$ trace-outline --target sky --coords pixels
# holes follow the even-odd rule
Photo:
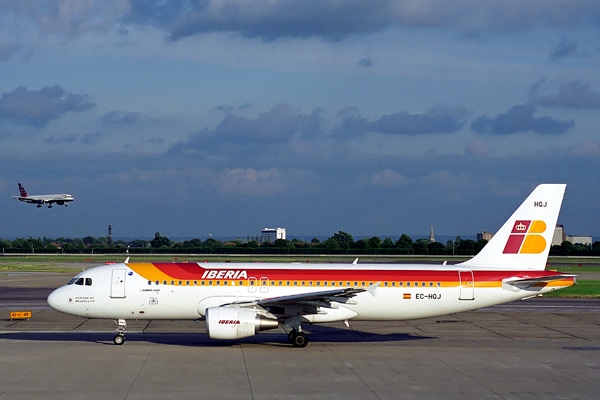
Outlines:
[[[359,236],[428,235],[432,226],[438,235],[473,235],[482,231],[495,232],[538,183],[567,183],[567,189],[559,221],[570,235],[600,236],[600,72],[600,2],[593,0],[347,0],[189,0],[185,1],[149,0],[0,0],[0,238],[105,236],[111,223],[114,237],[152,238],[157,231],[166,237],[258,236],[263,227],[285,227],[290,237],[329,236],[341,230]],[[30,194],[71,193],[76,200],[67,207],[39,208],[13,199],[20,181]]]

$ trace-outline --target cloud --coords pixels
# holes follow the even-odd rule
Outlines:
[[[467,143],[465,150],[465,153],[472,156],[479,157],[487,155],[491,152],[488,145],[480,139],[476,139]]]
[[[457,132],[465,125],[468,112],[462,108],[456,107],[443,107],[437,106],[421,114],[413,114],[403,111],[391,114],[381,116],[377,121],[369,122],[359,116],[351,115],[343,119],[339,132],[345,134],[359,134],[365,132],[373,132],[387,134],[416,135],[425,134],[445,134]]]
[[[395,188],[400,188],[404,187],[409,184],[410,180],[405,176],[397,172],[390,169],[384,169],[373,173],[370,178],[370,184],[377,187],[394,189]]]
[[[563,133],[575,126],[574,120],[564,121],[559,121],[547,116],[545,117],[535,118],[533,115],[536,110],[532,105],[518,105],[511,108],[504,114],[500,114],[492,118],[486,116],[485,114],[477,118],[471,125],[471,129],[478,133],[511,134],[530,131],[543,134],[558,134]]]
[[[570,149],[570,154],[574,157],[579,158],[584,157],[588,157],[592,159],[598,159],[600,156],[600,142],[596,141],[588,140],[582,140],[575,146]]]
[[[267,145],[286,143],[292,139],[298,137],[310,138],[322,133],[322,124],[321,109],[316,109],[309,115],[302,114],[287,104],[278,104],[266,112],[260,114],[255,118],[248,118],[228,112],[219,124],[213,129],[205,129],[191,136],[187,141],[177,143],[170,148],[169,152],[174,155],[183,153],[207,155],[210,151],[214,157],[215,149],[221,149],[231,155],[241,152],[245,154],[251,153],[249,146],[264,155]]]
[[[74,36],[93,30],[102,31],[108,30],[117,24],[122,17],[126,15],[130,8],[127,0],[83,1],[63,0],[59,1],[45,2],[22,0],[12,5],[13,10],[20,18],[33,20],[42,34],[56,33]]]
[[[485,0],[460,0],[449,2],[442,0],[417,1],[411,0],[381,0],[365,1],[359,0],[333,1],[311,0],[298,1],[294,0],[249,1],[245,0],[213,0],[178,2],[131,0],[131,9],[123,21],[141,24],[150,24],[168,31],[172,41],[208,32],[228,32],[237,33],[244,37],[271,40],[282,38],[302,38],[317,37],[327,40],[341,40],[356,34],[365,34],[382,31],[395,27],[445,29],[471,35],[503,33],[542,27],[576,28],[586,21],[597,24],[600,19],[600,4],[589,0],[575,0],[568,2],[561,0],[547,0],[542,3],[538,0],[505,1]]]
[[[545,83],[544,79],[532,85],[529,91],[529,104],[536,106],[541,106],[551,108],[560,107],[576,109],[595,109],[600,108],[600,94],[591,90],[591,84],[578,82],[574,81],[569,83],[561,84],[559,90],[559,94],[551,95],[541,96],[539,92]]]
[[[51,120],[56,119],[69,112],[82,112],[93,108],[95,105],[87,95],[70,94],[66,93],[60,86],[56,85],[55,86],[47,87],[37,91],[34,90],[30,91],[26,87],[20,86],[10,93],[3,93],[0,97],[0,120],[14,120],[38,128],[45,127]]]
[[[81,143],[87,145],[94,145],[98,143],[102,136],[100,132],[94,133],[87,133],[82,135],[78,134],[70,134],[62,136],[52,136],[44,140],[48,144],[54,144]]]
[[[549,57],[552,60],[569,57],[576,54],[577,45],[573,42],[567,39],[563,38],[559,44],[555,47]]]
[[[134,112],[116,111],[110,111],[101,118],[101,122],[108,125],[131,125],[136,123],[140,121],[141,117],[139,113]]]
[[[282,192],[284,186],[282,178],[283,173],[279,169],[271,168],[267,170],[257,170],[253,168],[227,168],[217,175],[214,184],[218,189],[219,193],[227,195],[268,197]]]
[[[9,61],[13,54],[15,54],[20,48],[21,47],[15,44],[5,45],[4,45],[0,43],[0,62],[4,62]]]
[[[357,62],[358,65],[362,67],[372,67],[373,65],[372,59],[370,58],[363,58]]]

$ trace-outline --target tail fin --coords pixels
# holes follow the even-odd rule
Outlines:
[[[28,195],[25,189],[22,185],[21,183],[18,183],[19,190],[20,192],[20,196],[23,197],[28,197]]]
[[[566,184],[540,184],[534,190],[479,253],[469,260],[457,265],[472,268],[517,268],[522,269],[545,270],[546,263],[559,213],[566,188]]]

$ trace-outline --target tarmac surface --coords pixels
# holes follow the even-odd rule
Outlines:
[[[284,334],[269,331],[238,341],[215,341],[205,336],[205,322],[181,321],[128,321],[127,342],[119,347],[112,343],[114,324],[111,320],[92,320],[60,314],[47,306],[44,299],[51,290],[67,282],[72,274],[9,273],[0,275],[0,399],[210,399],[540,399],[598,399],[600,390],[600,300],[537,298],[449,316],[410,321],[384,322],[351,322],[350,330],[341,323],[306,326],[310,342],[305,349],[292,348]],[[10,311],[33,311],[31,320],[10,320]]]

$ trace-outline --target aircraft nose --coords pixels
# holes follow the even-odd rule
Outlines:
[[[60,292],[62,288],[58,288],[51,292],[47,299],[48,304],[55,310],[57,311],[61,311],[61,302],[60,300],[65,296],[61,296]]]

